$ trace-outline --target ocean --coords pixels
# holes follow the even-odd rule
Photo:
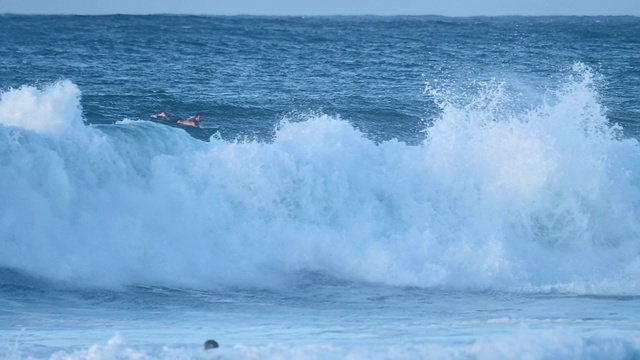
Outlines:
[[[0,359],[640,359],[640,17],[381,17],[123,16],[36,16],[0,15],[0,326]],[[202,114],[201,128],[170,126],[149,120],[163,110],[175,119]],[[203,350],[206,339],[216,339],[219,349]]]

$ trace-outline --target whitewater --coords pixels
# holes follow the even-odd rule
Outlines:
[[[416,122],[366,120],[369,113],[386,114],[399,94],[366,94],[380,105],[362,109],[364,121],[345,107],[344,115],[321,106],[291,106],[284,112],[236,107],[244,94],[220,106],[242,120],[213,119],[220,131],[204,142],[183,130],[149,122],[142,106],[125,115],[107,113],[114,100],[102,100],[83,76],[23,83],[2,89],[0,103],[0,357],[11,359],[148,359],[224,358],[243,359],[484,359],[507,358],[634,359],[640,357],[640,151],[631,120],[612,122],[610,106],[619,104],[605,98],[608,79],[601,71],[580,61],[572,61],[550,78],[532,83],[531,74],[481,78],[469,81],[420,73],[417,95],[424,103],[403,113],[409,119],[427,102],[431,107]],[[204,100],[195,95],[171,108],[197,112]],[[222,348],[206,352],[200,348],[207,337],[219,340]],[[385,67],[404,67],[403,59],[390,57]],[[151,21],[131,16],[122,22]]]

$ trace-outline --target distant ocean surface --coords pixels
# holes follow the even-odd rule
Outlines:
[[[0,359],[640,359],[640,17],[364,17],[58,16],[0,16]],[[163,111],[177,118],[202,113],[208,133],[150,122],[150,115]],[[206,339],[216,339],[221,348],[207,351],[201,348]]]

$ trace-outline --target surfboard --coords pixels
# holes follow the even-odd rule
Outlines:
[[[182,129],[186,131],[190,135],[196,139],[208,142],[212,135],[219,131],[219,127],[198,127],[180,124],[175,121],[170,121],[159,119],[153,118],[149,118],[149,121],[160,124]]]

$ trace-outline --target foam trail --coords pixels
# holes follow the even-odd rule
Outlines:
[[[521,110],[510,108],[510,94],[499,84],[488,84],[464,104],[438,99],[443,111],[419,147],[393,141],[376,144],[345,121],[327,116],[311,116],[304,122],[283,122],[273,142],[198,142],[179,130],[138,121],[101,128],[84,127],[46,137],[29,129],[0,127],[0,187],[12,190],[0,193],[0,264],[52,278],[91,284],[157,284],[200,287],[233,286],[280,286],[298,278],[300,273],[317,272],[333,277],[403,286],[542,291],[557,289],[579,293],[640,294],[640,249],[638,244],[640,203],[638,142],[620,137],[619,129],[608,123],[589,70],[577,67],[573,76],[543,104]],[[68,123],[78,123],[77,113],[69,112]],[[45,104],[57,95],[41,93]],[[63,108],[78,108],[76,99]],[[0,109],[12,102],[3,97]]]

